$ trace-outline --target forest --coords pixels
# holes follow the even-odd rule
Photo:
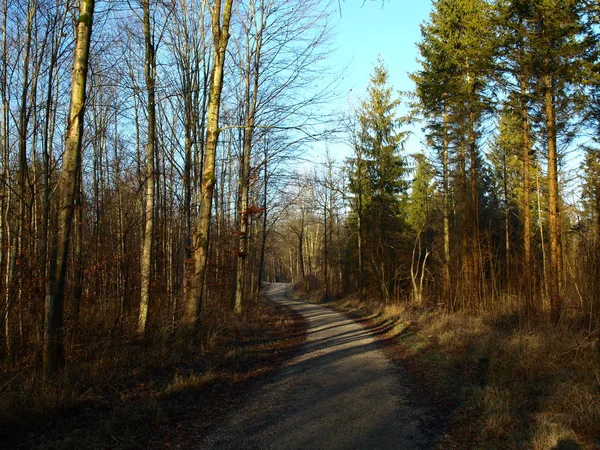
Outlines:
[[[429,19],[420,25],[419,70],[410,74],[415,90],[400,93],[391,85],[385,60],[373,60],[369,81],[355,109],[329,112],[327,105],[336,95],[336,69],[328,65],[336,19],[350,0],[134,0],[1,0],[0,260],[0,406],[7,411],[41,411],[86,396],[85,364],[110,373],[114,352],[153,352],[159,347],[209,348],[234,322],[238,328],[260,308],[263,283],[294,283],[298,291],[322,301],[353,302],[354,308],[381,308],[434,334],[439,320],[465,338],[451,348],[497,365],[491,340],[520,348],[516,365],[550,362],[561,377],[549,386],[572,403],[559,428],[590,442],[600,435],[600,180],[600,5],[594,0],[434,0]],[[412,126],[422,130],[421,152],[408,154],[405,146]],[[536,372],[528,383],[549,383]],[[2,428],[13,423],[2,413]]]

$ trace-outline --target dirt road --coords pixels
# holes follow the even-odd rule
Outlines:
[[[427,407],[409,399],[410,383],[403,383],[403,371],[390,363],[378,347],[370,331],[344,315],[322,306],[290,300],[286,294],[289,285],[273,284],[268,287],[267,294],[272,301],[291,307],[305,317],[308,323],[307,339],[299,355],[283,368],[280,373],[261,386],[240,409],[236,411],[198,444],[197,449],[329,449],[426,449],[435,447],[434,419]]]

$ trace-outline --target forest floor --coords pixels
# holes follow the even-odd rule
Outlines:
[[[201,349],[192,342],[181,343],[182,336],[167,344],[137,343],[122,343],[123,348],[110,350],[112,363],[103,363],[101,369],[94,369],[95,386],[90,387],[89,370],[83,366],[77,370],[86,373],[87,389],[78,389],[71,376],[62,383],[71,387],[57,386],[55,403],[47,399],[51,393],[28,390],[21,386],[9,391],[6,384],[0,394],[0,449],[42,449],[46,450],[105,449],[188,448],[196,439],[195,432],[210,429],[232,410],[238,407],[251,392],[295,354],[305,338],[305,322],[301,315],[282,305],[263,300],[251,308],[245,320],[241,321],[232,316],[228,322],[220,320],[208,342],[204,338]],[[189,422],[190,417],[194,418],[194,434],[183,425]]]
[[[475,316],[462,313],[448,313],[433,307],[412,307],[406,304],[388,305],[360,301],[353,296],[331,301],[323,301],[319,291],[308,294],[296,292],[295,297],[333,308],[363,322],[367,327],[387,331],[379,337],[378,342],[387,357],[401,367],[406,367],[431,405],[436,407],[439,418],[444,420],[444,432],[435,449],[488,450],[530,449],[537,450],[584,450],[600,449],[600,337],[584,328],[577,332],[568,324],[558,328],[550,327],[543,322],[525,323],[512,316],[485,315]]]
[[[545,326],[543,321],[526,323],[514,316],[451,314],[431,306],[413,307],[406,304],[383,305],[351,297],[322,303],[319,292],[290,294],[289,285],[270,285],[266,291],[267,298],[251,308],[243,321],[225,315],[215,322],[200,348],[184,336],[175,336],[173,342],[125,342],[88,357],[99,365],[90,370],[83,361],[72,365],[75,375],[64,376],[63,385],[57,385],[54,401],[51,392],[32,389],[20,380],[0,385],[0,449],[158,449],[379,448],[459,450],[529,449],[536,450],[600,450],[600,335],[568,324],[558,328]],[[14,380],[9,372],[2,376]]]

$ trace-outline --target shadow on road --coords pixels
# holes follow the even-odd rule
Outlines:
[[[428,406],[411,401],[410,391],[413,386],[403,380],[402,375],[383,355],[373,337],[391,331],[388,323],[370,331],[344,315],[318,305],[294,301],[288,298],[285,286],[271,285],[267,293],[273,301],[292,308],[307,321],[307,340],[296,358],[287,364],[273,380],[261,388],[246,405],[212,435],[207,437],[198,448],[231,449],[301,448],[310,449],[433,449],[439,439],[440,428],[434,423],[436,416]]]

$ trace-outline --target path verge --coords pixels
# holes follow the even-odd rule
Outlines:
[[[532,449],[539,450],[600,449],[600,348],[597,335],[577,331],[576,327],[551,328],[542,324],[526,324],[512,317],[497,317],[483,314],[476,316],[446,312],[435,308],[415,307],[403,304],[385,306],[375,303],[362,303],[351,297],[325,304],[380,327],[388,327],[387,338],[379,340],[389,358],[409,368],[427,396],[438,408],[438,412],[447,418],[446,431],[438,449]]]
[[[255,385],[275,371],[291,357],[305,338],[305,324],[300,316],[287,308],[275,305],[262,299],[258,305],[254,304],[244,321],[230,316],[211,344],[203,349],[186,344],[187,352],[171,357],[167,348],[163,363],[150,364],[138,363],[139,357],[132,354],[132,365],[126,370],[127,377],[116,379],[104,386],[104,396],[69,405],[69,410],[63,408],[39,412],[25,430],[16,429],[10,435],[3,433],[0,448],[13,449],[123,449],[169,448],[179,445],[183,448],[216,423],[233,408],[243,401],[244,397]],[[203,422],[196,427],[187,427],[190,417],[201,417]],[[144,352],[143,347],[135,351]]]

